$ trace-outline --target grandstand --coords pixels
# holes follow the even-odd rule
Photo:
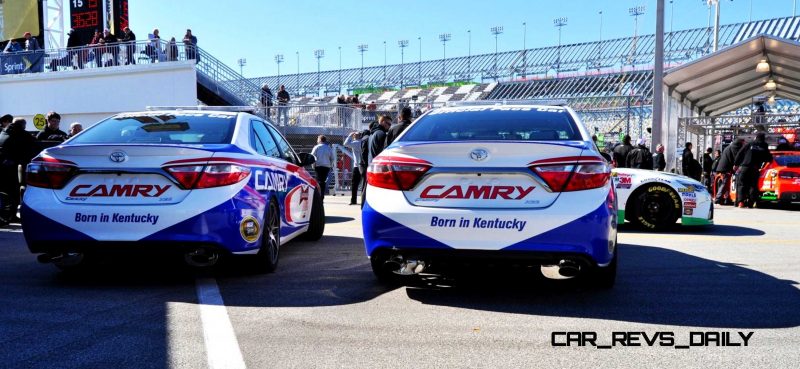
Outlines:
[[[323,91],[336,94],[363,88],[383,88],[386,92],[362,96],[361,101],[375,100],[388,105],[403,97],[419,96],[430,102],[478,99],[567,99],[582,116],[587,124],[603,132],[619,131],[625,121],[625,130],[632,129],[631,133],[637,135],[639,125],[649,126],[653,93],[653,68],[655,35],[649,34],[640,36],[529,49],[390,65],[382,66],[326,71],[316,73],[291,74],[250,79],[254,84],[275,86],[281,83],[299,95],[317,95]],[[720,49],[759,34],[766,34],[793,40],[800,38],[800,17],[787,17],[724,25],[720,26],[719,39]],[[667,69],[699,58],[711,52],[713,29],[706,27],[669,32],[665,36],[665,63]],[[401,86],[420,86],[424,84],[443,84],[449,81],[457,82],[472,81],[475,85],[428,88],[410,87],[397,89]],[[796,104],[784,101],[775,105],[784,109],[796,109]]]

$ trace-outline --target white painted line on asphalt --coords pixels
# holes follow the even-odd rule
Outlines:
[[[196,286],[204,338],[208,360],[209,368],[213,369],[228,368],[235,369],[246,368],[235,334],[217,284],[213,278],[201,278],[196,281]]]

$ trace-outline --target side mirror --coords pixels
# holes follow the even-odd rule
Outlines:
[[[315,156],[309,153],[299,153],[298,156],[300,160],[300,166],[306,167],[311,165],[315,163],[317,161],[316,160]]]

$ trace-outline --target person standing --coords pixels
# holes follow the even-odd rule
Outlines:
[[[111,65],[115,66],[119,66],[119,49],[118,40],[116,36],[112,34],[109,29],[104,29],[103,38],[105,40],[106,48],[110,53],[112,58]]]
[[[129,27],[125,27],[122,32],[124,32],[123,37],[119,40],[126,44],[127,57],[125,65],[132,64],[136,64],[136,38],[135,34],[131,31]]]
[[[621,168],[626,167],[627,162],[626,162],[628,154],[633,150],[633,146],[631,144],[631,139],[630,135],[624,135],[623,139],[621,144],[614,148],[613,153],[613,157],[616,167]]]
[[[766,136],[764,132],[759,132],[751,143],[744,147],[737,154],[734,164],[738,168],[736,181],[737,191],[737,199],[738,207],[742,208],[746,207],[751,208],[757,203],[760,198],[760,191],[758,187],[758,183],[761,169],[773,160],[766,141]]]
[[[36,140],[41,141],[45,140],[50,141],[63,141],[67,139],[67,134],[59,129],[61,117],[58,113],[54,112],[49,112],[46,117],[47,124],[45,128],[40,132],[36,135]]]
[[[317,144],[312,150],[311,154],[315,156],[316,160],[314,166],[316,178],[322,189],[321,194],[323,200],[328,190],[327,179],[331,169],[335,165],[336,161],[334,150],[328,142],[326,136],[322,135],[318,135]]]
[[[15,118],[13,122],[0,132],[0,191],[6,194],[7,201],[4,201],[0,210],[0,217],[7,222],[19,221],[16,218],[16,212],[20,202],[20,185],[19,168],[28,164],[34,155],[34,140],[32,136],[25,131],[26,121],[22,118]]]
[[[270,107],[273,106],[273,100],[274,96],[271,90],[265,82],[262,86],[261,97],[261,103],[263,107],[264,105],[266,117],[269,118],[271,111]]]
[[[69,31],[68,35],[67,46],[68,52],[66,64],[67,67],[72,66],[72,61],[77,55],[77,64],[78,68],[83,69],[84,65],[85,57],[85,52],[78,49],[82,47],[81,41],[74,29]]]
[[[359,132],[351,132],[346,138],[343,145],[351,149],[353,155],[352,166],[351,191],[351,196],[350,205],[357,205],[357,194],[363,178],[366,178],[365,173],[361,171],[362,145],[362,134]]]
[[[0,131],[1,131],[11,124],[14,119],[14,118],[11,114],[7,114],[0,117]]]
[[[729,146],[725,148],[721,155],[716,167],[716,172],[722,174],[722,185],[718,187],[715,196],[715,203],[718,204],[722,203],[729,196],[727,196],[730,190],[731,178],[734,172],[734,166],[736,157],[738,153],[744,145],[744,139],[740,138],[736,138]]]
[[[691,142],[687,142],[683,151],[682,156],[682,174],[695,180],[700,181],[702,169],[698,161],[694,159],[692,151],[693,144]]]
[[[84,130],[81,123],[77,122],[74,122],[70,124],[70,127],[68,133],[68,137],[66,138],[71,138]]]
[[[406,128],[411,125],[412,111],[410,107],[406,106],[407,107],[403,107],[400,113],[400,123],[396,124],[389,129],[386,134],[386,146],[390,145]]]
[[[196,50],[197,42],[197,37],[193,35],[191,29],[187,29],[183,41],[186,51],[186,55],[187,59],[197,59],[197,48]]]
[[[637,146],[632,150],[631,150],[626,158],[626,167],[628,168],[652,170],[653,168],[653,157],[647,146],[644,138],[640,138],[637,142]]]
[[[703,182],[706,187],[710,188],[711,184],[711,177],[712,167],[714,160],[712,157],[713,149],[709,147],[703,155],[702,172],[703,170]]]
[[[657,171],[664,171],[666,167],[666,162],[664,152],[664,147],[662,144],[658,144],[656,148],[656,153],[654,156],[654,166]]]
[[[283,116],[284,124],[289,125],[288,116],[288,109],[287,105],[290,100],[290,96],[284,85],[280,85],[279,90],[277,94],[278,104],[278,113],[277,122],[279,126],[281,121],[281,116]]]
[[[25,38],[23,49],[24,51],[28,51],[30,52],[40,50],[41,48],[39,44],[37,39],[33,37],[32,36],[30,32],[25,32],[24,35],[24,40]]]
[[[371,126],[369,136],[367,143],[366,167],[368,168],[375,157],[379,155],[382,152],[386,145],[386,133],[391,126],[392,118],[388,115],[384,115],[379,118],[378,123]],[[363,207],[366,200],[366,192],[367,184],[366,182],[362,190],[362,202],[361,206]],[[367,168],[366,174],[368,177],[368,170]]]

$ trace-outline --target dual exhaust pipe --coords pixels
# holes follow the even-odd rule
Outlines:
[[[204,247],[197,247],[188,251],[183,254],[184,261],[190,266],[200,268],[207,268],[216,265],[220,258],[220,253],[212,248]],[[84,254],[80,252],[71,251],[67,251],[62,253],[48,253],[37,255],[37,261],[44,264],[49,263],[64,264],[79,263],[84,259]]]
[[[386,265],[395,274],[407,276],[413,275],[417,275],[423,272],[427,269],[428,265],[426,261],[415,259],[406,259],[401,255],[396,255],[386,261]],[[572,259],[561,259],[557,265],[559,275],[569,278],[576,277],[582,272],[582,264]]]

